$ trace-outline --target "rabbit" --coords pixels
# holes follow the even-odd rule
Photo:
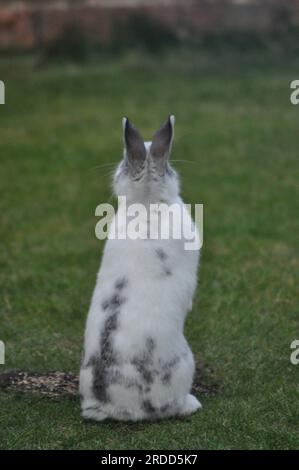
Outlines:
[[[183,334],[184,321],[187,313],[192,308],[192,300],[197,282],[197,271],[199,260],[199,242],[196,250],[185,250],[184,239],[133,239],[107,238],[87,319],[84,350],[80,374],[80,393],[83,418],[101,421],[109,419],[123,421],[154,420],[190,414],[201,408],[201,404],[190,392],[195,368],[193,355]],[[155,134],[151,142],[144,142],[139,132],[127,118],[123,118],[123,132],[124,148],[123,159],[117,167],[113,180],[113,188],[116,196],[126,196],[127,204],[139,203],[147,207],[151,204],[178,204],[184,213],[186,222],[193,222],[179,195],[179,180],[176,172],[170,165],[169,158],[174,136],[174,116],[170,116]],[[125,230],[120,207],[110,227],[115,229],[116,221],[119,216],[118,231]],[[142,220],[141,224],[148,228],[148,221]],[[195,228],[195,237],[199,236]]]

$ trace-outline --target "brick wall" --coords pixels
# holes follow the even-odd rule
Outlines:
[[[14,48],[19,49],[29,49],[41,46],[59,37],[70,24],[78,24],[91,38],[101,41],[109,40],[114,20],[123,21],[133,12],[140,12],[151,16],[181,34],[201,30],[209,30],[234,29],[267,31],[281,28],[285,23],[287,16],[294,24],[299,24],[299,0],[22,0],[1,0],[0,7],[0,49]]]

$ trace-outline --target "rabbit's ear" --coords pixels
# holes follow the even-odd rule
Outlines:
[[[171,149],[173,139],[174,135],[174,129],[175,117],[172,115],[170,115],[167,120],[155,134],[153,138],[151,147],[150,152],[151,156],[155,159],[162,159],[166,161],[168,159]]]
[[[126,155],[129,161],[133,164],[139,164],[145,160],[146,156],[146,150],[143,139],[138,130],[131,123],[128,118],[124,117],[122,123],[123,121],[123,134],[124,144],[126,152]]]

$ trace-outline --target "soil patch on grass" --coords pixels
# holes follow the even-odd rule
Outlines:
[[[78,397],[79,379],[77,375],[72,373],[55,371],[41,373],[16,370],[4,372],[0,374],[0,389],[10,391],[25,393],[29,393],[53,399],[58,399],[62,397],[74,398]],[[216,395],[219,388],[219,384],[214,377],[213,370],[209,367],[205,365],[196,368],[192,392],[199,398],[203,396],[207,397]]]

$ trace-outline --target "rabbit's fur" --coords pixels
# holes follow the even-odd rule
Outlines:
[[[107,239],[87,320],[84,353],[80,375],[80,389],[83,417],[100,421],[107,418],[126,421],[151,420],[193,413],[202,406],[190,392],[194,370],[194,357],[183,334],[185,316],[192,306],[192,297],[195,292],[199,250],[188,251],[184,249],[184,239],[156,240]],[[125,117],[123,121],[124,133],[124,157],[117,169],[114,178],[114,191],[117,196],[127,196],[127,204],[142,203],[147,207],[151,203],[180,204],[190,223],[190,218],[179,195],[179,185],[176,173],[168,163],[173,137],[174,117],[170,116],[164,125],[157,131],[152,142],[144,142],[138,131]],[[120,233],[124,228],[124,220],[117,226]]]

